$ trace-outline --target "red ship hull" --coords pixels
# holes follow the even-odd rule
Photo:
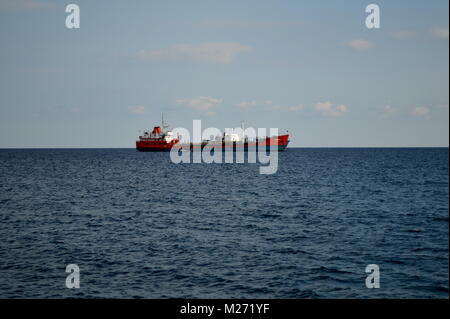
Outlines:
[[[256,149],[264,147],[268,150],[274,150],[283,151],[287,148],[289,141],[289,135],[281,135],[274,137],[267,137],[264,139],[256,141],[243,142],[219,143],[221,142],[209,144],[209,145],[215,149],[229,148],[233,147],[233,151],[239,151],[241,150],[248,151],[249,148]],[[169,143],[163,140],[142,140],[136,141],[136,150],[144,152],[159,152],[170,151],[173,146],[179,143],[178,138]],[[208,145],[208,142],[203,142],[196,144],[188,144],[183,146],[193,149],[202,149]]]
[[[180,141],[176,140],[175,140],[169,143],[163,140],[159,141],[151,141],[139,140],[141,141],[136,141],[136,148],[138,151],[149,152],[157,152],[170,151],[173,145],[177,144]]]

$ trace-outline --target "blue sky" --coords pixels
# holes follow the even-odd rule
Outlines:
[[[449,24],[447,0],[345,1],[332,0],[314,1],[233,1],[123,1],[89,0],[71,1],[79,5],[81,13],[81,29],[70,30],[65,27],[65,1],[37,0],[0,0],[0,148],[20,147],[133,147],[140,130],[151,128],[160,122],[161,111],[172,126],[192,128],[192,119],[202,119],[204,127],[213,126],[221,129],[239,126],[241,120],[254,127],[277,127],[281,131],[290,130],[292,147],[358,147],[449,146]],[[367,29],[365,7],[370,3],[379,4],[381,11],[381,29]]]

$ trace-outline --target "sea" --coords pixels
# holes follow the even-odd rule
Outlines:
[[[132,149],[0,149],[0,298],[282,298],[293,299],[316,298],[449,298],[449,148],[290,148],[278,155],[278,171],[274,174],[260,174],[260,163],[188,163],[174,164],[167,153],[141,153]],[[79,288],[68,288],[74,274],[67,265],[75,265],[79,271]]]

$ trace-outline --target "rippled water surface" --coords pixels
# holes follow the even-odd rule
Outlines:
[[[0,298],[38,298],[95,297],[150,298],[183,297],[216,298],[240,297],[245,298],[404,298],[409,297],[448,298],[448,228],[449,224],[448,153],[446,149],[291,149],[279,155],[279,169],[275,175],[259,175],[259,164],[172,164],[167,153],[139,153],[132,149],[46,150],[0,150]],[[81,272],[81,289],[65,289],[65,266],[77,263]],[[381,272],[381,289],[367,289],[365,267],[369,264],[378,264]]]

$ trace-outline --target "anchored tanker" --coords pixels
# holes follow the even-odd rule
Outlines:
[[[246,136],[239,136],[239,134],[233,132],[229,133],[225,133],[221,136],[219,135],[210,140],[204,140],[200,143],[192,143],[180,144],[180,136],[175,137],[173,133],[168,129],[168,125],[165,123],[163,118],[161,126],[155,126],[151,132],[145,131],[136,142],[136,148],[138,151],[149,152],[153,152],[170,151],[174,145],[193,150],[194,149],[214,148],[214,150],[218,150],[228,148],[233,148],[233,151],[244,150],[242,151],[257,150],[262,147],[266,148],[266,150],[275,149],[279,151],[283,151],[286,149],[289,142],[289,134],[258,138],[250,138]]]

